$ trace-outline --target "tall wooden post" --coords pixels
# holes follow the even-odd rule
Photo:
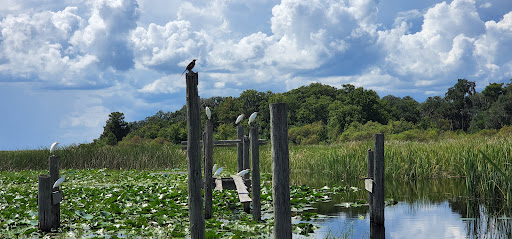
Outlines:
[[[374,217],[370,218],[372,222],[378,225],[384,225],[384,198],[385,186],[384,173],[385,169],[384,158],[384,134],[375,134],[374,149],[374,183],[375,187],[373,191],[373,205]]]
[[[249,140],[247,136],[244,136],[243,139],[243,169],[249,169],[251,168],[250,161],[250,157],[249,159],[250,153],[250,144]],[[249,173],[247,174],[245,174],[243,178],[245,179],[249,179]]]
[[[248,137],[244,135],[243,138],[243,169],[250,169],[250,165],[249,152],[250,152],[249,147],[250,146]],[[250,202],[245,202],[247,203],[243,203],[244,211],[249,214],[250,212]],[[254,174],[250,172],[243,176],[243,179],[249,179],[250,174]]]
[[[382,224],[376,224],[372,222],[370,222],[370,239],[385,239],[385,226]]]
[[[273,174],[272,181],[272,187],[274,210],[274,238],[292,238],[291,221],[290,191],[289,174],[289,158],[288,137],[287,114],[287,105],[283,103],[270,104],[271,140],[271,148],[272,170]]]
[[[40,230],[46,232],[50,232],[53,225],[52,205],[52,196],[51,198],[52,190],[52,186],[51,179],[50,175],[39,175],[38,180],[38,205],[39,227]]]
[[[213,146],[214,148],[213,139],[213,125],[211,121],[207,119],[205,129],[205,136],[203,140],[204,144],[204,158],[205,162],[204,163],[205,189],[204,193],[205,201],[205,219],[208,219],[212,217],[212,188],[213,180],[212,176],[213,158]]]
[[[368,194],[368,202],[369,206],[370,218],[374,218],[375,217],[374,213],[373,200],[373,191],[375,188],[374,186],[373,188],[374,166],[374,151],[373,151],[370,149],[368,149],[367,154],[367,177],[372,179],[372,192],[369,191]]]
[[[258,127],[251,127],[249,134],[251,149],[251,161],[252,165],[251,170],[251,175],[252,177],[251,184],[253,211],[252,210],[253,220],[257,221],[261,220],[261,214],[260,191],[260,180],[259,157],[259,152],[258,131]]]
[[[59,178],[59,157],[54,155],[51,155],[49,159],[49,167],[51,182],[52,186]],[[60,225],[60,201],[59,203],[55,202],[52,202],[51,212],[53,221],[52,222],[52,228],[56,229],[61,226]],[[52,187],[52,193],[60,190],[59,187],[55,188]]]
[[[198,84],[198,74],[193,72],[186,73],[186,88],[187,110],[187,121],[188,133],[187,148],[188,170],[189,213],[191,239],[201,238],[199,239],[205,238],[205,225],[203,213],[203,201],[201,191],[202,185],[200,138],[201,136],[199,99],[197,86]]]
[[[244,132],[244,128],[240,123],[237,127],[237,137],[240,141],[241,139],[241,143],[237,144],[237,152],[238,152],[237,156],[238,172],[242,171],[244,169],[243,166],[243,146]]]

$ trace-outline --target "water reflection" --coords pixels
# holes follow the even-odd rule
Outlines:
[[[468,197],[464,179],[446,179],[442,180],[432,180],[399,182],[391,180],[386,180],[386,198],[393,198],[400,203],[385,208],[385,227],[370,229],[369,210],[367,206],[350,208],[337,207],[342,201],[354,201],[358,199],[367,199],[367,193],[363,190],[356,193],[349,193],[333,198],[331,202],[318,204],[316,212],[328,216],[312,222],[320,227],[311,237],[316,238],[385,238],[412,238],[418,239],[425,238],[512,238],[512,224],[511,211],[503,208],[480,204]],[[357,181],[347,183],[351,186],[363,187],[362,182]],[[330,185],[341,185],[329,181]]]

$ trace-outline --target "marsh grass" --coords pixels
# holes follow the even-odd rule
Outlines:
[[[467,191],[475,198],[490,198],[494,201],[512,206],[512,183],[500,174],[496,167],[488,163],[478,151],[483,151],[503,172],[510,174],[512,161],[512,133],[469,135],[429,141],[413,141],[385,140],[385,176],[392,179],[408,181],[418,179],[428,179],[458,177],[465,179]],[[305,185],[317,186],[338,184],[341,180],[353,180],[366,175],[366,153],[369,148],[373,148],[373,141],[354,141],[332,145],[290,145],[290,160],[291,182],[296,185]],[[186,168],[186,151],[180,149],[181,145],[172,145],[147,143],[99,147],[88,145],[71,146],[54,152],[60,156],[60,167],[66,169],[106,168],[113,169],[145,169]],[[43,170],[48,168],[48,158],[50,154],[48,149],[40,150],[6,151],[0,152],[0,170]],[[225,175],[235,174],[237,169],[237,147],[216,147],[214,151],[214,163],[225,167]],[[260,168],[263,173],[271,173],[270,143],[260,147]]]
[[[153,169],[176,168],[182,168],[186,167],[186,152],[180,149],[178,145],[143,143],[139,144],[128,144],[116,146],[106,146],[100,147],[85,144],[75,145],[57,150],[54,154],[60,157],[59,163],[61,168],[70,169],[104,168],[115,169]],[[0,170],[42,170],[48,168],[48,159],[51,154],[48,149],[36,150],[6,151],[0,152]]]

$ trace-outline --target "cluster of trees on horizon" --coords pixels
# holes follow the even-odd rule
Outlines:
[[[448,89],[444,97],[439,96],[429,97],[421,104],[408,95],[402,98],[390,95],[380,98],[375,91],[347,84],[340,89],[327,85],[315,83],[282,93],[262,92],[247,90],[241,93],[239,97],[213,97],[201,100],[203,126],[206,119],[204,112],[206,105],[211,109],[216,140],[236,138],[235,120],[239,114],[245,114],[245,119],[242,124],[247,125],[247,117],[255,111],[259,112],[257,119],[262,138],[269,138],[270,122],[269,103],[284,102],[288,105],[289,138],[293,143],[300,144],[332,143],[352,139],[355,134],[364,128],[372,128],[376,131],[395,134],[406,132],[424,130],[438,132],[461,132],[474,133],[489,129],[498,129],[511,124],[512,106],[512,78],[508,84],[500,83],[489,83],[482,92],[475,91],[476,83],[465,79],[458,79],[457,83]],[[92,143],[102,145],[115,145],[119,142],[136,143],[146,141],[177,144],[187,139],[186,104],[181,109],[174,112],[166,112],[161,111],[140,121],[126,122],[122,112],[112,112],[109,116],[101,136]]]

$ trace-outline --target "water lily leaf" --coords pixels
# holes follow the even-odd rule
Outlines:
[[[33,211],[29,211],[28,214],[31,216],[38,216],[38,212]]]
[[[83,211],[79,210],[75,210],[75,214],[77,214],[79,216],[88,220],[92,219],[93,217],[92,215],[88,214]]]
[[[101,211],[100,214],[100,215],[104,217],[108,217],[112,214],[110,213],[105,211]]]
[[[351,203],[345,202],[337,204],[333,205],[337,207],[342,207],[349,208],[351,205]]]

